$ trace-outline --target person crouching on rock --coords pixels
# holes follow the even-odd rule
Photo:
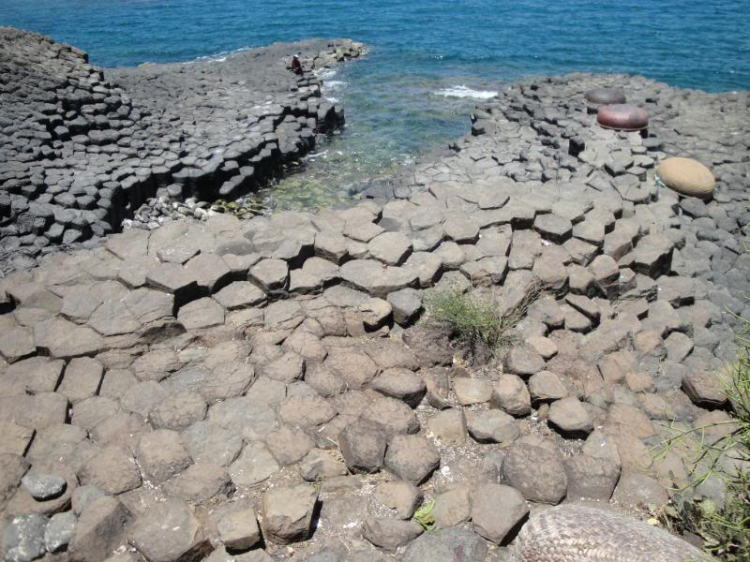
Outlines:
[[[298,75],[302,75],[303,72],[301,63],[299,59],[298,55],[293,55],[291,63],[291,69],[294,73]]]

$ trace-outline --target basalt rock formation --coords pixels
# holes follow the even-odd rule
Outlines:
[[[362,53],[362,45],[353,42],[313,40],[297,44],[283,44],[238,53],[221,62],[204,61],[169,65],[144,65],[135,69],[103,70],[88,63],[87,53],[36,34],[9,28],[0,28],[0,262],[7,268],[32,264],[37,255],[86,241],[93,245],[108,234],[119,231],[123,218],[131,217],[142,204],[159,193],[177,203],[191,196],[204,201],[236,197],[251,190],[279,172],[283,165],[315,147],[316,137],[344,123],[343,110],[320,98],[319,82],[309,71]],[[286,69],[285,58],[299,51],[308,69],[300,77]],[[155,227],[159,217],[149,217]]]
[[[713,95],[676,89],[638,77],[574,75],[523,81],[475,113],[473,132],[450,149],[405,170],[384,201],[361,201],[349,209],[275,213],[243,221],[227,213],[167,222],[157,229],[129,229],[92,248],[46,255],[38,266],[0,279],[0,507],[5,519],[4,556],[85,560],[428,561],[565,560],[572,550],[579,560],[681,561],[697,552],[681,539],[633,522],[695,479],[695,451],[688,443],[665,447],[675,432],[698,430],[706,444],[720,439],[731,422],[723,382],[726,364],[737,359],[733,333],[749,310],[739,295],[749,292],[748,216],[748,93]],[[443,332],[424,319],[426,298],[435,291],[466,292],[506,312],[526,303],[507,348],[485,365],[469,365]],[[645,105],[651,117],[648,132],[624,133],[599,128],[583,94],[597,87],[619,88],[630,102]],[[718,178],[712,201],[685,197],[657,185],[656,164],[670,154],[703,160]],[[698,483],[697,491],[720,505],[726,491],[716,475]],[[599,517],[580,502],[613,512]],[[601,550],[582,552],[581,546],[604,544]],[[180,122],[194,136],[199,126]],[[718,461],[732,463],[733,450]],[[566,540],[550,541],[550,530]]]

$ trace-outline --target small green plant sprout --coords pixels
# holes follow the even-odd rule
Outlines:
[[[435,523],[436,523],[435,518],[432,512],[435,504],[434,500],[430,500],[417,509],[414,515],[414,520],[422,526],[424,530],[428,532],[434,529]]]

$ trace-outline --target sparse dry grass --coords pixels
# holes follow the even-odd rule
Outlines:
[[[480,356],[487,351],[495,356],[514,343],[518,337],[513,330],[523,318],[529,306],[540,294],[534,287],[520,303],[503,312],[493,298],[476,296],[470,292],[466,293],[456,287],[448,290],[432,292],[425,300],[429,322],[438,327],[448,330],[451,338],[463,346],[470,356]]]
[[[677,446],[681,440],[691,439],[697,454],[690,464],[694,466],[691,476],[691,484],[676,494],[670,503],[655,513],[659,522],[672,531],[679,533],[689,532],[699,535],[704,541],[704,546],[707,551],[721,560],[732,562],[750,562],[750,342],[745,336],[738,340],[741,350],[740,357],[725,388],[731,405],[731,421],[723,422],[732,431],[720,432],[724,435],[716,439],[707,439],[707,433],[717,428],[711,425],[680,433],[667,442],[667,447]],[[725,486],[724,506],[717,506],[715,502],[696,493],[696,487],[710,478],[720,478]]]

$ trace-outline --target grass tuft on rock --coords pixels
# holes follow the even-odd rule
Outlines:
[[[452,288],[447,290],[434,292],[424,299],[430,322],[438,327],[448,330],[451,338],[465,347],[469,355],[475,356],[486,350],[494,355],[513,344],[517,338],[513,330],[523,317],[528,306],[527,300],[508,311],[502,312],[493,299],[465,293],[460,288]]]

